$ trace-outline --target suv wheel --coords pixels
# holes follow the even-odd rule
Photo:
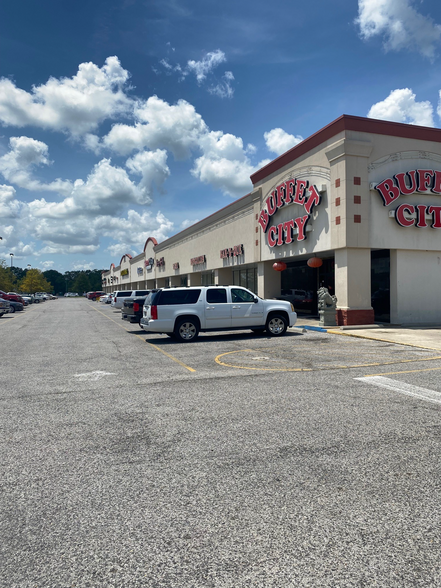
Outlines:
[[[189,342],[193,341],[197,338],[199,331],[199,326],[195,319],[190,318],[186,319],[183,319],[177,322],[174,333],[178,341],[183,342]]]
[[[280,336],[286,333],[287,327],[287,323],[286,319],[282,315],[274,314],[268,318],[266,325],[266,329],[267,333],[271,336]]]

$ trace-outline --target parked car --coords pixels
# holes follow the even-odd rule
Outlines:
[[[30,294],[23,294],[21,295],[23,299],[23,300],[28,302],[28,304],[31,304],[35,302],[34,295]]]
[[[22,304],[24,304],[21,296],[15,293],[8,294],[0,290],[0,297],[6,300],[18,302]]]
[[[292,304],[286,301],[262,299],[246,289],[238,286],[203,286],[194,287],[153,290],[145,301],[141,323],[142,328],[149,333],[162,333],[175,336],[178,341],[184,342],[195,341],[200,331],[219,331],[223,330],[248,329],[258,333],[265,330],[269,336],[280,336],[286,333],[287,327],[296,324],[297,315]]]
[[[112,301],[111,302],[111,306],[117,309],[122,309],[123,301],[128,298],[145,296],[149,294],[150,290],[133,290],[127,291],[116,291],[113,295]]]
[[[0,298],[0,317],[4,316],[3,315],[8,313],[10,309],[10,303],[9,301],[2,298]]]
[[[131,323],[136,323],[140,324],[143,314],[143,307],[147,296],[139,297],[128,298],[124,300],[122,310],[122,319],[130,322]]]
[[[105,292],[101,291],[90,291],[92,292],[88,292],[86,296],[88,300],[89,299],[90,299],[94,301],[98,298],[105,295]]]
[[[9,303],[10,304],[9,313],[13,313],[17,311],[21,311],[24,309],[24,305],[22,303],[12,300],[10,300]]]
[[[79,294],[77,293],[68,292],[64,294],[64,297],[79,297]]]
[[[99,299],[100,302],[106,304],[108,300],[110,295],[108,294],[101,296]]]
[[[47,299],[42,295],[43,294],[37,293],[34,296],[34,302],[38,303],[43,302]]]

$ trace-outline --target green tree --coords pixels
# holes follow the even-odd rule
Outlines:
[[[36,269],[31,269],[25,273],[26,275],[20,284],[20,288],[22,292],[32,293],[33,294],[38,291],[43,292],[52,292],[53,289],[51,284],[46,280],[43,274],[40,270]]]
[[[0,290],[5,292],[14,291],[17,285],[13,274],[11,270],[7,265],[5,260],[0,260]]]
[[[55,270],[51,269],[43,272],[43,275],[47,281],[51,283],[54,291],[54,293],[64,293],[66,290],[66,282],[64,276],[59,272]]]
[[[88,277],[85,272],[80,272],[76,279],[75,280],[71,291],[76,292],[81,295],[82,294],[91,290],[90,282]]]

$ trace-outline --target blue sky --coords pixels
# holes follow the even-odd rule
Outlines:
[[[350,114],[440,128],[441,4],[437,0],[347,0],[296,2],[292,0],[255,1],[163,0],[103,0],[67,2],[21,0],[0,3],[0,242],[0,258],[19,266],[59,270],[107,268],[127,253],[138,254],[150,235],[161,241],[251,191],[250,174],[341,115]]]

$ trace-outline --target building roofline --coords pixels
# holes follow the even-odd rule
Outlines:
[[[428,141],[441,142],[441,129],[420,126],[347,115],[342,115],[315,133],[250,176],[253,184],[254,185],[331,138],[340,133],[347,130],[400,137]]]

